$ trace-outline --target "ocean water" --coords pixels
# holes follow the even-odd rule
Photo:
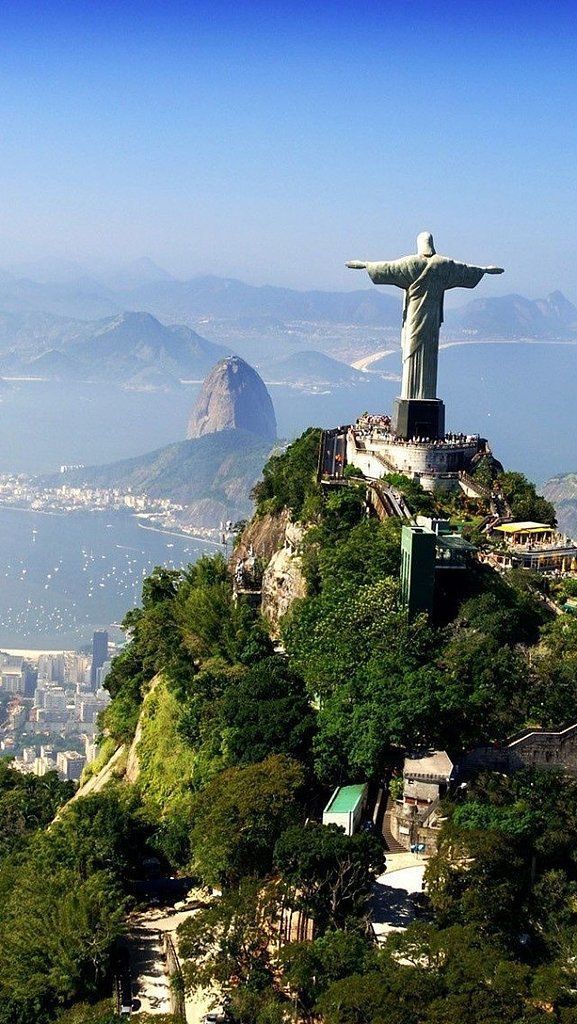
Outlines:
[[[158,564],[179,568],[195,561],[203,554],[215,552],[216,547],[211,544],[143,528],[135,517],[125,513],[85,512],[57,515],[0,508],[0,647],[33,648],[75,648],[91,640],[93,631],[119,622],[129,609],[139,604],[143,578]]]
[[[217,548],[207,543],[146,530],[129,514],[101,512],[51,515],[0,508],[0,647],[75,648],[90,640],[93,631],[121,620],[129,609],[139,603],[143,576],[158,564],[180,567]],[[143,453],[183,438],[198,385],[190,385],[171,392],[128,391],[109,385],[64,384],[26,381],[8,385],[0,394],[0,473],[52,473],[62,464],[98,464]],[[290,388],[273,389],[281,435],[292,436],[312,423],[329,426],[381,400],[380,380],[370,379],[361,388],[313,395]]]
[[[524,344],[484,344],[448,347],[440,352],[439,391],[446,402],[448,428],[481,433],[490,440],[495,454],[508,468],[521,470],[537,483],[543,483],[554,474],[577,471],[577,344]]]
[[[212,547],[203,543],[142,530],[137,520],[125,514],[93,513],[54,516],[0,509],[0,645],[16,647],[76,646],[89,639],[93,630],[118,621],[139,599],[142,576],[157,564],[184,565]],[[495,454],[508,468],[519,469],[540,484],[553,474],[577,470],[577,345],[487,343],[445,348],[440,353],[439,392],[445,400],[448,429],[479,432],[490,440]],[[55,471],[61,464],[98,464],[143,453],[185,437],[188,414],[200,385],[188,385],[171,392],[127,391],[111,385],[18,382],[4,386],[0,392],[0,472],[46,473]],[[352,421],[361,412],[390,410],[399,385],[369,373],[359,385],[305,392],[285,385],[270,387],[281,437],[294,437],[309,425],[332,426]],[[389,356],[391,372],[400,368],[400,353]]]
[[[486,343],[455,345],[440,350],[438,393],[445,401],[447,429],[480,434],[489,440],[495,455],[508,468],[522,471],[537,483],[542,483],[554,474],[577,471],[577,344],[515,343]],[[394,354],[386,358],[392,369],[397,368],[399,356]]]
[[[15,472],[38,474],[57,471],[61,464],[97,465],[141,454],[185,438],[188,418],[200,385],[184,385],[171,391],[144,391],[128,390],[108,384],[96,384],[21,381],[11,382],[0,391],[0,473]],[[377,376],[367,375],[360,385],[313,393],[286,386],[271,386],[271,395],[275,406],[280,437],[293,437],[312,424],[327,426],[352,420],[363,410],[392,402],[396,385]]]
[[[194,385],[171,391],[134,391],[103,383],[94,384],[28,381],[6,383],[0,392],[0,472],[48,473],[56,471],[61,464],[95,465],[141,454],[185,437],[187,417],[199,385]]]
[[[487,435],[497,456],[509,467],[520,469],[540,483],[553,474],[577,470],[577,344],[480,344],[450,346],[440,352],[439,392],[446,404],[448,428]],[[64,463],[92,465],[141,454],[185,437],[187,421],[199,384],[187,385],[173,391],[129,391],[107,384],[73,384],[38,382],[18,382],[5,385],[0,392],[0,472],[50,473]],[[310,425],[331,426],[349,422],[364,410],[390,411],[399,384],[369,373],[360,385],[304,391],[284,385],[270,387],[281,437],[293,437]],[[386,359],[392,372],[400,370],[400,352]]]

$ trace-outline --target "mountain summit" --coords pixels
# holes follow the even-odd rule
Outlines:
[[[190,417],[187,436],[190,440],[206,434],[233,429],[241,429],[268,440],[275,440],[277,431],[276,417],[269,393],[261,377],[251,366],[238,356],[222,359],[205,379]]]

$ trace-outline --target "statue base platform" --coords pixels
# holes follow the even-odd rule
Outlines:
[[[408,440],[416,438],[434,440],[445,437],[445,409],[443,401],[438,399],[430,400],[409,399],[397,398],[394,405],[393,422],[393,431],[396,436]]]

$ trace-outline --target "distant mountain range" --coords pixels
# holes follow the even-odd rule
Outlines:
[[[557,291],[542,300],[530,300],[519,295],[474,299],[465,306],[447,313],[445,331],[446,336],[454,334],[458,331],[484,339],[534,338],[539,339],[577,339],[577,308],[561,292]]]
[[[0,271],[0,342],[4,333],[1,321],[6,314],[41,314],[83,320],[95,320],[129,311],[147,311],[164,321],[196,324],[203,319],[228,319],[252,324],[261,322],[268,327],[274,322],[309,321],[390,327],[398,327],[400,293],[395,289],[367,287],[349,292],[321,291],[303,291],[267,285],[255,286],[235,279],[208,275],[180,281],[149,259],[145,258],[121,266],[91,269],[66,261],[43,260]],[[447,311],[447,329],[458,329],[495,337],[564,335],[577,332],[577,308],[558,291],[541,300],[531,300],[516,294],[490,298],[474,298],[458,309]]]
[[[78,276],[74,278],[71,266],[50,276],[45,268],[25,267],[28,272],[36,273],[40,279],[34,280],[4,271],[0,271],[0,311],[8,313],[42,313],[89,320],[129,310],[137,311],[146,310],[165,320],[195,322],[207,318],[277,318],[281,320],[302,320],[376,324],[388,324],[398,313],[398,299],[374,288],[348,292],[300,291],[274,286],[253,286],[237,280],[209,275],[183,281],[174,279],[149,261],[139,261],[136,265],[99,277],[86,277],[78,267]]]
[[[272,382],[285,382],[297,384],[326,384],[341,385],[355,383],[361,383],[366,378],[362,372],[354,369],[348,364],[315,350],[296,351],[286,358],[259,366],[259,370],[263,379]]]
[[[544,496],[556,506],[559,528],[577,541],[577,472],[573,473],[561,474],[550,478],[541,489]]]
[[[0,373],[6,376],[22,375],[64,380],[99,380],[143,386],[175,383],[180,379],[202,379],[215,363],[230,354],[230,349],[203,338],[191,329],[182,325],[165,326],[149,313],[124,313],[92,324],[65,322],[59,343],[57,338],[55,323],[51,323],[51,346],[43,351],[37,336],[21,336],[21,346],[0,356]]]
[[[116,488],[157,498],[167,498],[186,507],[182,522],[214,529],[221,520],[244,518],[251,513],[250,491],[261,475],[262,469],[272,447],[270,443],[246,431],[236,429],[205,435],[195,439],[178,442],[134,458],[126,459],[106,465],[78,469],[44,478],[44,482],[53,486],[67,485],[100,488]]]
[[[297,320],[380,325],[387,326],[398,320],[399,302],[394,296],[375,289],[366,289],[349,292],[301,291],[273,286],[254,286],[234,279],[206,276],[187,281],[160,281],[141,286],[123,297],[137,309],[149,309],[158,317],[198,321],[207,317],[219,319],[258,318],[274,318],[284,322]]]
[[[103,267],[94,272],[70,263],[43,261],[0,272],[0,375],[30,374],[71,379],[117,380],[143,386],[169,383],[180,377],[203,377],[209,367],[232,351],[259,364],[270,380],[280,373],[288,382],[347,383],[349,371],[326,361],[336,353],[351,361],[377,350],[381,338],[385,348],[398,339],[401,311],[400,290],[370,287],[350,292],[302,291],[267,285],[260,287],[212,275],[179,281],[146,258],[116,269]],[[443,341],[522,340],[577,341],[577,308],[558,291],[543,300],[531,300],[519,295],[473,299],[458,309],[447,310]]]

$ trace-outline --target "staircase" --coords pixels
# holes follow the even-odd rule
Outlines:
[[[387,805],[383,818],[382,833],[386,851],[390,853],[399,853],[407,851],[407,847],[403,847],[393,835],[391,831],[390,820],[393,808],[393,802],[390,795],[387,800]]]
[[[466,496],[473,497],[486,500],[490,500],[492,496],[490,490],[465,471],[459,471],[459,483]]]

